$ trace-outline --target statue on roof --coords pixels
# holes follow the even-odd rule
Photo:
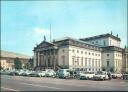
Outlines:
[[[118,38],[118,33],[117,36]]]
[[[112,29],[111,31],[111,36],[112,34]]]
[[[44,35],[44,41],[46,41],[46,37]]]

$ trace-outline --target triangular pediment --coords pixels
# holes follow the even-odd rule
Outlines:
[[[50,47],[55,45],[53,43],[49,43],[49,42],[44,41],[40,43],[37,47],[37,48]]]

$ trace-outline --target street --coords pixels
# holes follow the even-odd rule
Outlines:
[[[128,91],[128,80],[115,79],[103,81],[84,80],[70,79],[60,79],[56,78],[40,77],[33,77],[17,76],[1,75],[1,91]]]

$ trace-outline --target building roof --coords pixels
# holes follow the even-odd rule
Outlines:
[[[79,39],[82,40],[86,41],[90,40],[97,39],[101,38],[110,37],[116,40],[120,41],[122,40],[118,37],[108,33],[107,34],[103,34],[91,37],[83,38]]]
[[[62,42],[62,45],[70,45],[77,46],[90,49],[96,50],[100,50],[103,49],[98,46],[84,41],[77,39],[69,37],[65,37],[57,40],[54,40],[54,43],[57,44],[59,43],[57,42]],[[63,41],[68,41],[66,42]],[[60,45],[61,45],[61,44],[60,43]]]
[[[66,40],[71,40],[79,42],[85,44],[93,46],[100,47],[91,43],[86,42],[81,40],[70,37],[65,37],[60,39],[55,40],[55,42]]]
[[[3,57],[16,58],[16,57],[24,59],[27,59],[32,58],[30,56],[18,53],[8,51],[0,50],[1,51],[1,55],[0,56]]]

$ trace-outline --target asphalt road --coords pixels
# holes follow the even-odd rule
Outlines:
[[[2,75],[1,78],[1,91],[128,91],[128,80],[114,79],[107,81],[109,80],[105,81],[100,81],[84,80],[68,79],[60,79],[54,78],[40,77],[42,78],[36,77],[30,77],[18,76],[14,76]]]

